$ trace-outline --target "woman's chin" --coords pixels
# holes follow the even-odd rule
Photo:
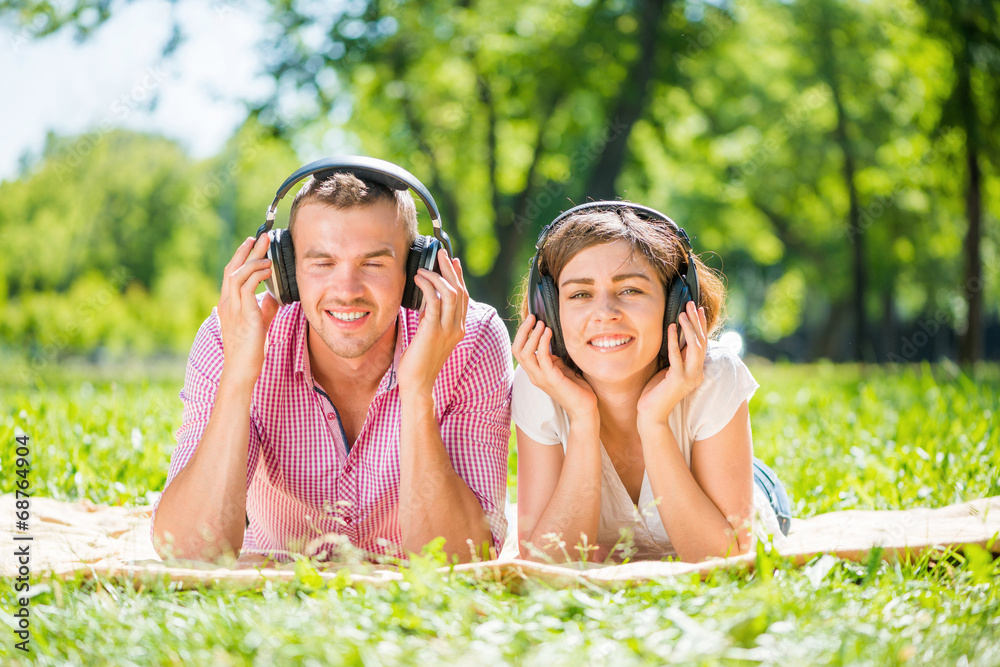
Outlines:
[[[634,377],[636,383],[644,384],[656,369],[656,358],[649,360],[640,360],[633,356],[617,358],[601,355],[583,355],[572,358],[589,382],[608,383],[613,383],[617,384]]]

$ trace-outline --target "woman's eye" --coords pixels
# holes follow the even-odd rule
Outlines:
[[[570,295],[568,299],[574,299],[583,298],[589,296],[589,293],[585,292],[577,292]]]
[[[625,289],[620,292],[624,295],[636,295],[644,293],[640,289],[630,287]]]

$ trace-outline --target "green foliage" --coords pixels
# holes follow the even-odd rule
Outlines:
[[[1000,494],[1000,435],[996,428],[996,406],[1000,404],[1000,368],[981,365],[972,376],[962,373],[953,365],[898,367],[890,371],[831,365],[761,367],[750,361],[751,368],[761,386],[751,403],[755,453],[773,466],[791,490],[796,517],[844,509],[888,509],[943,505]]]
[[[296,580],[286,585],[267,583],[253,591],[180,590],[168,582],[138,589],[108,582],[34,582],[31,664],[254,664],[467,663],[572,665],[599,662],[618,664],[708,664],[748,662],[804,664],[953,664],[965,655],[970,664],[991,664],[1000,645],[1000,590],[994,584],[1000,565],[982,548],[887,564],[874,557],[862,564],[821,556],[799,569],[761,550],[755,572],[715,572],[704,582],[695,577],[606,591],[583,586],[556,590],[535,584],[516,596],[499,587],[436,569],[445,561],[432,544],[400,581],[383,585],[351,585],[344,576],[328,583],[306,560],[295,564]],[[1000,367],[980,366],[969,376],[948,365],[885,369],[830,365],[772,366],[750,359],[749,364],[762,386],[751,404],[756,453],[770,463],[789,487],[799,518],[837,509],[936,506],[1000,493],[1000,444],[994,424],[1000,386]],[[102,503],[147,504],[162,487],[180,411],[181,369],[174,366],[93,370],[12,364],[1,380],[0,447],[7,462],[16,432],[31,436],[33,494],[71,500],[86,498]],[[9,641],[0,643],[0,659],[6,664],[28,664]],[[13,476],[2,475],[0,492],[11,493]]]
[[[191,162],[176,144],[163,138],[123,131],[95,132],[69,141],[51,137],[42,161],[19,181],[0,183],[0,194],[8,203],[0,213],[0,236],[18,249],[0,269],[0,287],[3,293],[0,340],[31,351],[34,358],[53,364],[64,356],[102,349],[113,354],[145,354],[186,351],[197,329],[216,303],[223,268],[242,239],[254,233],[280,179],[299,164],[291,148],[249,120],[216,158],[200,163]]]
[[[571,202],[620,196],[664,209],[687,228],[707,263],[726,272],[735,326],[772,351],[790,336],[806,339],[798,357],[855,357],[870,336],[844,343],[855,303],[879,332],[871,341],[882,361],[904,349],[906,334],[930,322],[960,333],[980,298],[986,323],[1000,314],[1000,166],[996,0],[955,3],[920,0],[707,3],[699,0],[479,2],[351,2],[335,11],[318,4],[270,2],[273,48],[267,66],[279,92],[250,116],[218,156],[196,164],[168,140],[101,128],[80,138],[51,140],[44,157],[16,182],[1,184],[0,236],[19,251],[0,270],[0,339],[54,361],[69,353],[182,351],[215,300],[220,273],[237,242],[256,228],[271,193],[284,176],[338,136],[344,149],[397,160],[419,176],[434,194],[464,262],[473,296],[508,312],[540,227]],[[111,5],[91,0],[0,2],[0,16],[19,24],[18,41],[72,27],[85,37],[111,16]],[[970,149],[981,164],[982,231],[969,239],[967,175]],[[954,338],[950,336],[918,355],[936,357]],[[981,257],[981,270],[968,267],[972,239]],[[182,40],[176,24],[165,53]],[[966,291],[969,269],[983,280]]]
[[[140,589],[113,583],[49,582],[32,601],[32,665],[93,664],[432,664],[627,665],[702,664],[891,665],[992,664],[1000,638],[1000,593],[995,585],[976,582],[975,568],[957,559],[881,565],[866,579],[863,566],[822,556],[800,570],[777,562],[770,581],[739,573],[715,573],[710,582],[681,579],[608,591],[579,587],[556,590],[538,586],[518,596],[458,575],[439,575],[433,586],[421,587],[406,581],[373,585],[303,589],[299,584],[265,584],[255,591],[177,590],[166,584]],[[29,664],[4,641],[0,653],[6,664]]]

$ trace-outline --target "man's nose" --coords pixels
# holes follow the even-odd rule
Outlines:
[[[364,284],[362,278],[362,272],[355,267],[343,266],[332,275],[332,289],[339,298],[344,301],[348,301],[360,297],[364,292]]]

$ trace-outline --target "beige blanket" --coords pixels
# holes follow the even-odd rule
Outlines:
[[[264,579],[291,580],[297,576],[294,565],[264,566],[251,560],[226,567],[195,564],[162,563],[151,546],[149,528],[149,507],[130,508],[99,506],[89,502],[69,503],[43,498],[32,498],[28,531],[16,531],[13,496],[0,496],[0,515],[5,529],[0,537],[0,569],[5,577],[17,576],[21,565],[15,552],[29,548],[31,576],[46,574],[64,577],[81,573],[84,577],[131,578],[140,581],[172,581],[182,585],[258,586]],[[822,553],[855,560],[865,560],[874,547],[882,548],[881,558],[916,557],[928,549],[957,548],[974,543],[1000,554],[1000,496],[940,508],[891,511],[842,511],[794,521],[790,536],[774,550],[799,565]],[[456,566],[454,570],[471,572],[478,578],[495,580],[515,589],[532,580],[558,586],[583,581],[605,586],[649,581],[696,572],[704,574],[716,568],[753,567],[756,556],[752,554],[740,557],[710,560],[699,564],[672,562],[637,562],[620,565],[561,566],[506,559]],[[399,570],[384,565],[332,565],[320,567],[320,578],[346,577],[354,583],[379,583],[403,578]]]

